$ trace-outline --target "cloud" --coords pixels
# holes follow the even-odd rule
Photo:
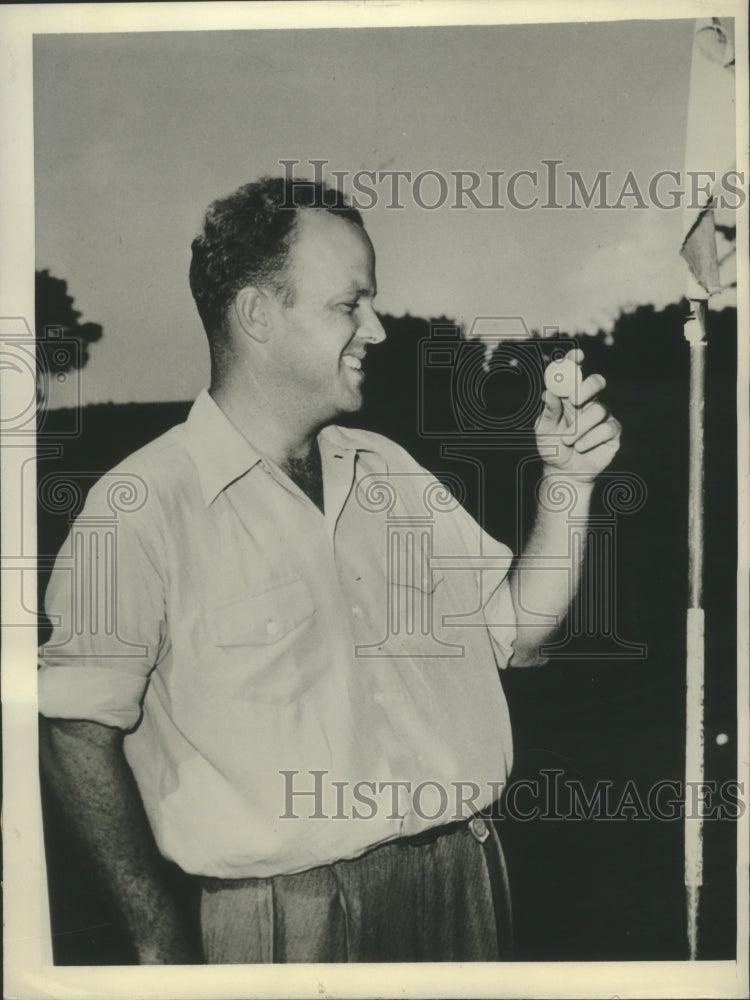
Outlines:
[[[561,324],[572,330],[593,332],[600,327],[607,329],[619,312],[643,304],[652,303],[658,308],[679,300],[684,293],[685,281],[685,265],[679,256],[680,236],[680,213],[651,209],[618,214],[624,223],[616,228],[609,223],[610,238],[601,233],[577,255],[571,255],[569,264],[559,282]]]

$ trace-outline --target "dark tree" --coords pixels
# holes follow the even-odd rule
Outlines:
[[[84,367],[89,358],[89,346],[100,340],[103,334],[102,326],[92,322],[79,323],[82,313],[74,308],[74,298],[68,294],[67,282],[51,275],[48,270],[35,271],[36,332],[40,375],[50,377]]]

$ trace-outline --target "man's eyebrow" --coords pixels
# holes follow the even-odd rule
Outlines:
[[[346,299],[365,297],[375,297],[377,293],[377,289],[376,285],[370,286],[359,286],[351,285],[335,298]]]

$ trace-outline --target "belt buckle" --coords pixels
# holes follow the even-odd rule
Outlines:
[[[478,816],[474,816],[469,822],[469,830],[477,841],[482,845],[490,836],[490,830],[487,821]]]

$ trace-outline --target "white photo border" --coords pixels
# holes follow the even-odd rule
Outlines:
[[[52,965],[49,921],[39,799],[36,684],[36,627],[3,628],[2,668],[4,777],[5,965],[7,997],[142,998],[363,997],[743,997],[748,995],[748,814],[738,823],[737,962],[519,963],[496,965],[299,966],[63,967]],[[256,3],[51,4],[6,6],[0,13],[3,40],[0,228],[3,252],[0,273],[0,321],[11,334],[34,329],[34,159],[32,85],[32,41],[35,34],[104,32],[191,31],[303,27],[389,27],[415,25],[685,19],[709,15],[735,17],[738,82],[738,167],[748,177],[747,10],[738,0],[718,0],[713,10],[697,0],[577,2],[555,0],[521,3],[505,0],[460,3],[424,2],[373,3],[322,2]],[[738,777],[746,789],[750,780],[747,706],[750,701],[747,671],[748,629],[748,401],[748,204],[738,214],[738,404],[739,560],[738,583]],[[14,544],[25,554],[36,551],[35,512],[21,516],[16,479],[23,464],[34,460],[33,440],[20,442],[6,436],[2,442],[3,568],[13,569]],[[2,425],[25,406],[34,387],[3,371]],[[3,587],[2,621],[20,621],[24,600],[9,587]],[[33,599],[33,584],[29,580],[24,603]]]

